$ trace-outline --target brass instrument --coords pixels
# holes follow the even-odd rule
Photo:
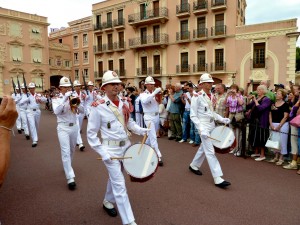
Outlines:
[[[69,101],[71,109],[71,110],[73,113],[77,113],[78,111],[78,106],[80,105],[80,101],[81,102],[79,97],[71,96],[69,97]]]

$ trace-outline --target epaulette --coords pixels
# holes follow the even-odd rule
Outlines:
[[[198,93],[193,94],[194,97],[198,97],[199,96]]]
[[[103,99],[98,100],[96,101],[100,103],[98,104],[102,104],[105,103],[105,100]]]

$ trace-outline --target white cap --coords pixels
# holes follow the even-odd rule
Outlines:
[[[32,82],[28,84],[28,88],[35,88],[35,84]]]
[[[62,77],[60,80],[59,86],[66,87],[70,87],[71,85],[69,78],[65,77]]]
[[[91,81],[89,81],[87,85],[90,86],[94,86],[93,82]]]
[[[154,77],[148,76],[145,80],[145,84],[155,84],[155,82],[153,78]]]
[[[122,83],[122,82],[119,78],[116,72],[109,70],[107,71],[103,74],[102,83],[101,87],[102,87],[107,84],[112,83]]]
[[[203,83],[208,82],[212,83],[215,81],[213,80],[211,75],[207,73],[205,73],[201,75],[200,78],[200,84]]]
[[[25,87],[24,83],[23,83],[20,85],[21,89],[24,89]]]
[[[76,79],[73,83],[74,88],[76,86],[81,86],[80,82],[77,80]]]

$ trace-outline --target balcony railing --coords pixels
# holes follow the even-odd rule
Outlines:
[[[122,42],[114,42],[114,49],[117,50],[125,50],[126,46],[126,42],[124,41],[120,41]]]
[[[109,22],[103,22],[102,25],[102,29],[112,29],[113,28],[113,24],[112,21],[107,21]]]
[[[162,67],[154,67],[153,70],[153,75],[162,75]],[[152,68],[151,67],[151,69],[152,69]]]
[[[161,7],[159,8],[150,10],[144,11],[146,12],[141,12],[133,14],[130,14],[128,17],[128,23],[131,24],[142,22],[145,20],[155,20],[152,22],[156,22],[158,18],[159,19],[163,18],[167,19],[168,17],[168,9],[165,7]]]
[[[94,78],[97,79],[102,79],[103,75],[104,72],[102,71],[98,71],[100,72],[95,71],[94,74]]]
[[[168,44],[168,34],[159,34],[155,35],[149,35],[144,37],[129,39],[129,47],[133,48],[138,47],[143,47],[146,45],[150,46],[153,45],[164,45]]]
[[[119,75],[117,76],[122,77],[126,76],[126,70],[124,69],[120,69],[122,70],[115,70],[115,72]]]
[[[226,5],[226,0],[213,0],[212,3],[212,7],[222,6]]]
[[[218,26],[212,27],[211,30],[211,36],[225,36],[226,34],[226,25],[220,25]]]
[[[100,24],[95,24],[94,27],[95,32],[97,30],[102,30],[102,25]]]
[[[103,44],[107,46],[106,51],[113,51],[114,49],[114,44],[113,43],[109,43],[107,44]]]
[[[185,4],[176,5],[176,12],[177,16],[179,14],[189,14],[190,12],[190,4],[188,3],[183,3]]]
[[[152,75],[152,67],[148,67],[146,68],[137,68],[136,71],[138,76],[145,75]]]
[[[189,73],[190,71],[190,64],[184,64],[180,65],[176,65],[176,73]]]
[[[226,62],[222,62],[224,61],[216,63],[211,63],[211,71],[225,71],[226,69]]]
[[[114,28],[115,27],[120,26],[124,26],[125,24],[125,19],[123,18],[118,18],[120,19],[115,19],[113,23]]]
[[[190,39],[190,31],[183,31],[179,32],[176,32],[176,41],[189,41]]]
[[[206,28],[199,28],[201,29],[197,29],[193,30],[193,38],[196,39],[200,39],[207,38],[208,36],[208,29]]]
[[[94,45],[94,54],[98,53],[102,53],[103,51],[103,46],[101,45]]]
[[[207,72],[208,70],[208,64],[206,63],[202,63],[200,64],[193,64],[193,72]]]
[[[197,0],[193,2],[193,11],[202,10],[207,10],[208,5],[206,0]]]

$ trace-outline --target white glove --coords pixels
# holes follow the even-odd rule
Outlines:
[[[140,131],[141,136],[142,135],[146,135],[147,134],[148,136],[148,132],[149,133],[151,129],[145,128],[141,128]]]
[[[232,121],[228,118],[223,118],[221,122],[225,124],[228,124]]]
[[[66,92],[64,96],[69,97],[72,95],[72,91],[67,91],[69,92]]]
[[[209,135],[206,131],[201,131],[203,132],[199,132],[201,137],[201,138],[206,139],[210,136]]]
[[[155,89],[153,93],[155,95],[161,92],[161,88],[159,87]]]
[[[102,161],[106,163],[110,163],[111,161],[111,157],[108,153],[103,156],[102,157]]]

